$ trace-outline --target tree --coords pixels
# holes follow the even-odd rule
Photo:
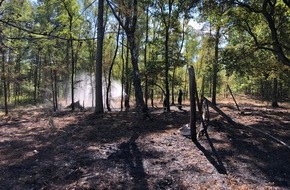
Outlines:
[[[238,14],[234,14],[238,24],[246,31],[252,36],[255,46],[260,49],[264,49],[273,53],[279,59],[281,63],[285,65],[290,66],[289,52],[290,48],[289,46],[290,38],[289,27],[290,29],[289,17],[290,13],[289,8],[289,1],[283,1],[279,0],[275,1],[267,0],[261,0],[257,2],[247,1],[243,1],[235,0],[233,4],[238,5],[236,8]],[[257,34],[254,29],[255,25],[252,24],[252,21],[258,21],[256,20],[249,20],[242,16],[241,12],[246,13],[252,15],[256,18],[262,18],[259,16],[263,16],[263,19],[259,19],[259,23],[260,22],[267,24],[268,35],[267,38],[257,36]]]
[[[95,93],[96,97],[95,101],[96,101],[95,109],[95,113],[102,113],[104,112],[103,107],[103,103],[102,80],[102,60],[103,48],[104,28],[104,22],[103,18],[104,10],[104,0],[99,0],[98,5],[98,18],[97,37],[97,47],[96,66],[96,73],[95,77],[96,85],[96,89]]]
[[[108,111],[111,111],[111,109],[109,101],[110,101],[109,96],[110,91],[111,87],[111,79],[113,67],[115,62],[118,50],[119,44],[118,46],[119,41],[120,31],[120,26],[119,24],[118,28],[116,40],[116,46],[112,61],[112,62],[109,69],[108,83],[107,87],[106,96],[106,103]]]
[[[118,5],[118,6],[107,0],[107,2],[111,9],[115,17],[118,21],[121,27],[122,27],[126,34],[130,51],[131,57],[131,61],[133,69],[133,84],[135,89],[136,107],[137,111],[146,115],[148,113],[147,112],[143,97],[143,93],[141,85],[141,80],[139,68],[138,63],[138,59],[135,35],[136,30],[137,26],[138,12],[138,0],[129,1],[129,2],[124,1],[120,1]]]

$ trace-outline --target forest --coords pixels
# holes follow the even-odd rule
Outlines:
[[[0,0],[0,185],[0,189],[263,189],[290,189],[290,98],[290,0],[152,0]],[[182,130],[190,125],[191,135],[182,135]]]

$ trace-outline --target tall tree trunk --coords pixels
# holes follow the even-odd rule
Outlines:
[[[5,115],[8,115],[8,103],[7,88],[6,72],[5,69],[5,52],[2,48],[2,75],[4,95],[4,105]]]
[[[124,95],[124,84],[125,80],[124,77],[125,71],[125,67],[124,52],[124,36],[122,33],[122,44],[121,55],[122,65],[121,84],[121,111],[123,111],[123,107]]]
[[[134,33],[128,33],[127,35],[130,49],[132,65],[133,67],[133,84],[135,89],[136,107],[139,113],[147,112],[146,111],[145,104],[143,98],[143,94],[141,84],[140,74],[139,70],[138,63],[137,49],[135,41],[135,37]]]
[[[40,50],[38,50],[36,57],[34,68],[34,102],[35,106],[37,102],[38,88],[37,89],[38,84],[37,86],[38,80],[38,72],[39,62]]]
[[[272,90],[273,88],[272,95],[272,107],[279,107],[278,102],[278,81],[276,77],[273,79],[273,86]]]
[[[175,76],[176,68],[174,65],[172,77],[171,92],[171,104],[174,105],[175,105],[175,100],[174,102],[175,97],[174,93],[175,85]]]
[[[76,110],[75,109],[74,102],[74,78],[75,72],[74,57],[73,39],[71,37],[70,41],[71,55],[71,99],[72,111]]]
[[[213,78],[212,95],[212,101],[213,105],[216,105],[216,97],[217,81],[218,66],[218,62],[219,54],[218,56],[219,46],[218,48],[219,44],[220,30],[220,26],[217,26],[216,30],[215,45],[215,58],[213,68]]]
[[[53,72],[54,78],[54,89],[55,103],[55,107],[57,111],[58,109],[58,92],[57,77],[57,71],[55,68]]]
[[[104,112],[103,105],[103,100],[102,73],[102,63],[103,55],[102,57],[103,48],[104,28],[104,21],[103,17],[104,11],[104,0],[99,0],[98,3],[98,19],[97,38],[97,50],[96,63],[95,80],[96,84],[95,93],[96,97],[95,98],[95,113],[102,113]]]
[[[125,70],[126,81],[125,82],[125,108],[127,111],[130,107],[130,93],[129,89],[130,83],[129,85],[130,81],[129,83],[130,79],[129,81],[129,64],[128,66],[129,62],[129,48],[127,47],[126,55]],[[128,39],[127,41],[127,46],[128,44]]]
[[[138,60],[137,49],[135,39],[135,32],[137,27],[138,7],[138,0],[128,1],[128,6],[126,11],[131,11],[131,14],[127,14],[123,15],[125,19],[125,23],[124,20],[119,16],[118,16],[114,8],[109,0],[107,0],[108,4],[110,7],[115,17],[126,33],[129,46],[131,55],[131,59],[133,70],[133,84],[135,88],[136,108],[139,113],[143,114],[143,116],[147,115],[147,112],[143,98],[143,94],[141,86],[140,72],[139,71]]]
[[[152,87],[150,95],[151,101],[151,106],[153,109],[154,105],[154,91]]]
[[[173,0],[169,0],[168,3],[168,13],[167,18],[164,18],[165,32],[165,99],[164,101],[166,109],[169,113],[170,109],[170,102],[169,104],[170,98],[169,81],[169,39],[171,23],[172,10]]]
[[[51,57],[50,53],[49,53],[50,71],[50,78],[51,82],[50,80],[51,84],[52,96],[53,110],[54,111],[56,111],[55,96],[54,80],[53,71],[53,67],[52,62],[50,58]]]
[[[149,23],[149,4],[146,8],[146,28],[145,39],[144,56],[145,75],[145,106],[147,110],[148,108],[149,91],[148,88],[148,75],[147,68],[148,70],[147,65],[147,51],[148,39]]]
[[[169,113],[170,110],[170,106],[169,101],[170,97],[169,86],[169,26],[166,26],[165,43],[165,99],[164,101],[166,109]]]
[[[118,31],[116,41],[116,47],[112,61],[112,62],[109,69],[108,82],[106,94],[106,103],[108,111],[111,111],[110,104],[109,94],[111,91],[111,77],[113,68],[115,61],[117,55],[118,49],[120,30],[120,24],[118,27]]]

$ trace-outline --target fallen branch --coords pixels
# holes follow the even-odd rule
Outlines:
[[[240,124],[237,123],[233,120],[221,110],[210,102],[208,99],[204,98],[204,99],[208,105],[221,115],[223,118],[227,120],[227,122],[234,126],[238,126],[247,127],[254,130],[264,134],[265,135],[269,137],[279,143],[285,146],[290,150],[290,146],[281,140],[268,133],[263,131],[259,129],[257,129],[253,127]]]

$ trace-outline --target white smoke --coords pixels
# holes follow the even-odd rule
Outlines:
[[[81,105],[85,107],[86,108],[90,107],[94,107],[95,103],[95,77],[90,75],[87,73],[81,73],[76,75],[75,79],[74,92],[74,102],[79,101]],[[115,80],[114,79],[111,83],[111,89],[109,95],[109,97],[111,108],[120,108],[120,103],[122,92],[122,87],[120,82]],[[105,80],[103,80],[103,98],[104,108],[106,108],[105,102],[106,100],[106,92],[107,88]],[[67,106],[71,104],[71,87],[69,87],[69,90],[67,96],[65,98]]]

